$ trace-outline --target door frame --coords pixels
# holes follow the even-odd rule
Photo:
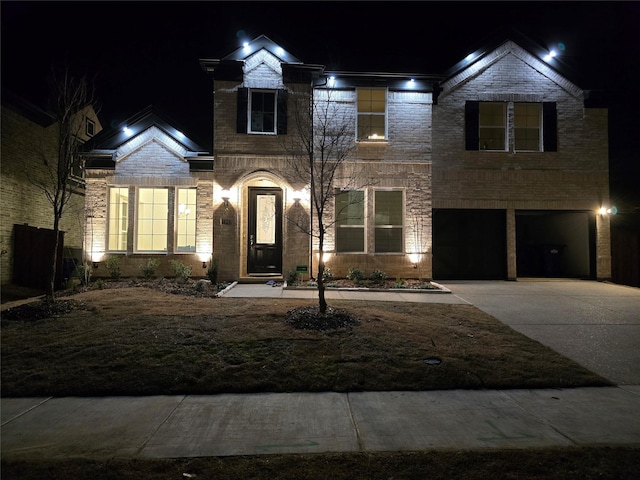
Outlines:
[[[282,275],[283,253],[283,189],[276,186],[263,187],[247,186],[248,207],[245,227],[247,232],[245,241],[246,253],[246,267],[247,275],[251,276],[272,275]],[[259,194],[274,194],[276,198],[275,201],[275,239],[274,248],[265,247],[257,250],[257,245],[268,245],[266,244],[255,244],[256,214],[256,199]],[[273,255],[271,265],[265,265],[257,266],[255,255],[258,250]]]

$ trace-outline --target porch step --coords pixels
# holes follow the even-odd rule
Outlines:
[[[237,283],[244,284],[263,284],[271,280],[278,282],[283,282],[284,280],[282,275],[275,274],[271,275],[270,273],[266,275],[262,275],[246,277],[240,277]]]

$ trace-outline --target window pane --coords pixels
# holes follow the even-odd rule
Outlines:
[[[541,114],[541,104],[531,103],[514,103],[514,119],[515,127],[514,131],[515,139],[515,150],[520,151],[540,151],[541,147],[540,136]]]
[[[196,189],[178,189],[177,196],[176,231],[177,231],[176,250],[182,252],[195,252],[196,230]]]
[[[375,228],[375,251],[378,253],[399,252],[403,252],[402,243],[402,228]]]
[[[126,251],[127,247],[128,215],[128,187],[109,188],[109,209],[108,232],[108,249],[111,251]]]
[[[168,190],[164,188],[152,189],[154,188],[140,188],[138,192],[137,242],[136,247],[137,251],[166,251],[167,245],[168,215]]]
[[[397,225],[401,226],[403,224],[402,205],[402,191],[375,191],[375,221],[376,225]]]
[[[506,146],[506,106],[504,103],[492,102],[482,102],[479,106],[479,148],[482,150],[505,150]]]
[[[336,251],[341,252],[364,252],[364,227],[348,228],[338,227],[336,242]]]
[[[336,218],[336,250],[339,252],[364,252],[364,191],[350,191],[338,193],[335,198]]]

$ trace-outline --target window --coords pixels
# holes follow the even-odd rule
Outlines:
[[[362,88],[357,90],[357,139],[360,141],[365,141],[386,140],[386,89],[366,89]]]
[[[274,134],[283,135],[287,133],[287,94],[284,89],[272,90],[256,90],[245,88],[238,88],[237,105],[237,133]]]
[[[167,248],[168,218],[168,190],[165,188],[140,188],[138,192],[137,235],[136,250],[153,252],[162,251],[166,252]]]
[[[403,191],[384,191],[380,190],[375,192],[375,253],[403,252]]]
[[[108,251],[127,251],[128,216],[128,187],[113,187],[109,189],[108,238]]]
[[[557,151],[557,111],[555,102],[529,103],[485,102],[467,101],[465,105],[465,146],[466,150],[518,151],[553,152]],[[507,111],[513,108],[513,121],[508,120]]]
[[[86,121],[86,135],[89,137],[93,137],[95,134],[95,122],[87,118]]]
[[[338,193],[335,198],[336,220],[336,252],[364,252],[365,248],[364,204],[364,191],[348,191]]]
[[[177,189],[176,231],[177,232],[176,251],[181,252],[196,252],[196,189]]]
[[[274,91],[256,91],[251,91],[249,106],[250,112],[249,118],[250,122],[249,129],[250,133],[276,133],[275,127],[276,123],[276,95]]]
[[[537,103],[514,103],[514,145],[515,151],[541,151],[541,135],[540,137],[542,114],[541,109],[541,105]]]
[[[506,103],[482,102],[479,106],[479,144],[481,150],[497,150],[504,151],[506,148]]]

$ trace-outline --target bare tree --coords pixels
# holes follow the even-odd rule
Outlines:
[[[60,223],[66,207],[77,186],[72,185],[72,177],[81,177],[84,170],[84,162],[79,154],[82,143],[81,137],[85,124],[82,115],[83,110],[90,107],[97,111],[97,105],[93,91],[85,77],[76,77],[66,68],[59,72],[52,68],[51,81],[51,95],[49,109],[56,119],[57,133],[55,148],[50,155],[43,153],[44,177],[36,179],[30,178],[31,182],[43,191],[53,210],[53,230],[55,239],[51,254],[51,261],[46,293],[47,301],[54,301],[55,282],[58,258]]]
[[[319,255],[317,277],[319,313],[325,315],[327,308],[325,293],[325,262],[324,257],[326,232],[336,223],[337,216],[332,210],[337,192],[364,187],[362,172],[356,171],[356,165],[352,155],[356,147],[355,140],[355,119],[353,105],[335,98],[332,89],[290,90],[289,95],[290,116],[296,130],[293,135],[288,135],[285,147],[289,157],[289,164],[295,179],[309,187],[312,222],[289,219],[302,231],[317,241]]]

